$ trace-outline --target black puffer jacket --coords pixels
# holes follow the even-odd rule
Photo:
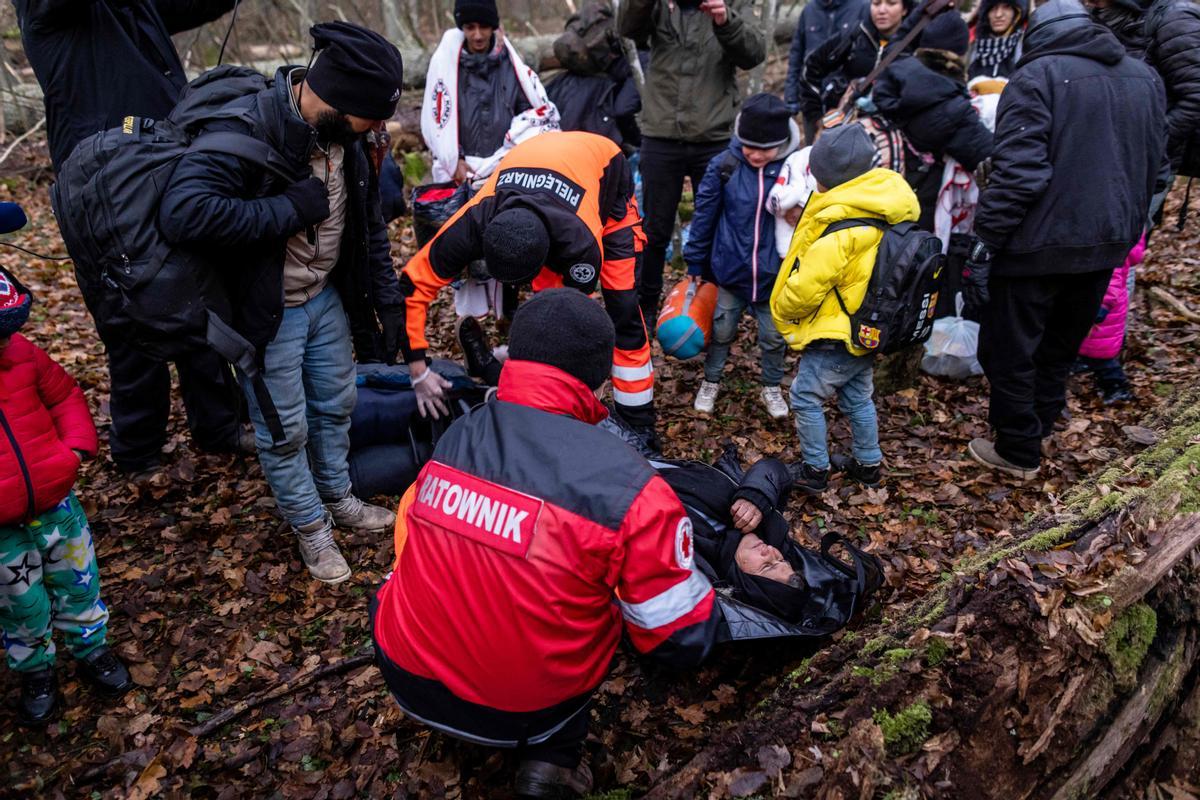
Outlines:
[[[283,264],[287,240],[303,228],[292,203],[280,193],[286,188],[280,179],[235,156],[217,153],[192,153],[181,158],[162,196],[158,223],[168,242],[201,250],[212,263],[228,265],[227,282],[234,309],[234,327],[261,351],[275,338],[284,310]],[[330,276],[349,315],[358,361],[380,360],[382,350],[375,310],[400,306],[404,302],[390,256],[386,226],[381,213],[378,180],[361,139],[346,148],[344,170],[349,198],[340,256]],[[269,142],[300,174],[308,174],[311,152],[316,143],[315,130],[291,110],[289,74],[302,74],[304,68],[284,67],[277,72],[272,87],[243,99],[250,125],[240,120],[224,120],[204,130],[236,130]]]
[[[1176,172],[1180,169],[1186,156],[1192,166],[1189,174],[1200,174],[1200,5],[1192,0],[1159,0],[1146,12],[1145,29],[1149,43],[1146,60],[1158,71],[1165,85],[1167,101],[1168,153]]]
[[[992,134],[983,124],[972,105],[965,84],[927,68],[917,57],[901,56],[878,77],[872,95],[875,105],[888,120],[899,126],[912,145],[919,150],[934,154],[938,159],[948,154],[969,170],[973,170],[992,153]]]
[[[219,17],[233,7],[233,0],[87,0],[14,0],[24,51],[44,92],[47,137],[54,166],[62,165],[80,139],[116,126],[128,115],[160,120],[172,109],[188,79],[170,38],[172,34],[192,29]]]
[[[458,94],[459,106],[459,138],[461,155],[489,157],[501,146],[515,116],[531,107],[521,87],[506,47],[502,44],[484,53],[471,53],[464,47],[460,53]]]
[[[641,98],[628,63],[623,56],[613,62],[607,72],[595,74],[581,74],[567,71],[547,81],[545,85],[548,96],[559,111],[561,129],[567,131],[583,131],[605,136],[619,145],[640,146],[641,136],[636,117],[641,108]]]
[[[869,18],[851,32],[840,34],[826,41],[812,52],[805,61],[801,88],[802,104],[807,108],[820,108],[822,114],[837,107],[852,80],[867,76],[879,61],[881,50],[880,36]]]
[[[982,192],[974,224],[977,235],[996,252],[992,273],[1001,276],[1036,276],[1097,271],[1118,267],[1143,230],[1156,175],[1164,153],[1165,96],[1159,78],[1146,65],[1127,56],[1120,42],[1104,27],[1086,22],[1077,27],[1047,26],[1035,42],[1027,38],[1027,50],[1001,97],[997,114],[996,143],[989,186]]]

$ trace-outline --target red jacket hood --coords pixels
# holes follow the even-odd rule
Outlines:
[[[551,413],[570,416],[590,424],[595,424],[607,417],[608,411],[582,381],[556,367],[538,362],[508,359],[503,366],[497,392],[497,398],[502,401],[523,405]]]

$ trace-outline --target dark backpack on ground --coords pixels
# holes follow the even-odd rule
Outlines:
[[[861,305],[851,314],[835,286],[834,292],[841,309],[851,320],[851,338],[854,344],[867,350],[885,354],[897,352],[927,340],[931,334],[945,260],[940,239],[932,233],[922,230],[913,221],[890,225],[882,219],[865,217],[840,220],[827,226],[822,237],[840,230],[864,226],[880,229],[883,233],[872,274]]]
[[[564,32],[554,41],[553,50],[560,64],[569,71],[579,74],[588,75],[604,73],[621,54],[619,42],[614,31],[613,10],[609,2],[592,0],[568,19]]]
[[[81,140],[59,171],[50,196],[67,249],[74,262],[78,284],[100,331],[129,340],[149,356],[168,362],[209,348],[238,367],[251,381],[274,440],[283,441],[283,430],[261,375],[255,348],[231,327],[231,302],[214,266],[189,249],[178,249],[163,239],[157,223],[161,195],[182,155],[191,152],[229,153],[260,166],[289,184],[298,177],[275,149],[259,139],[233,132],[196,133],[204,123],[222,119],[247,119],[245,106],[234,101],[267,88],[267,78],[247,68],[225,65],[205,73],[190,83],[165,121],[126,116],[122,125]]]

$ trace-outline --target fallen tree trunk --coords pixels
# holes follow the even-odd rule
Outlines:
[[[1145,425],[1158,433],[1157,445],[1113,461],[1110,468],[1062,500],[1059,511],[995,542],[989,551],[966,554],[930,595],[892,612],[895,621],[848,634],[795,671],[754,714],[711,736],[712,743],[650,789],[648,797],[738,796],[755,793],[824,798],[921,797],[1072,800],[1083,798],[1142,796],[1148,782],[1200,780],[1200,421],[1200,390],[1193,390]]]

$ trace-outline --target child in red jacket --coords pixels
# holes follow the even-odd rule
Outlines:
[[[79,660],[79,674],[110,699],[121,696],[132,684],[128,670],[105,643],[108,611],[99,594],[98,567],[88,520],[72,489],[83,457],[96,455],[97,435],[84,395],[73,379],[43,351],[17,333],[28,318],[33,297],[11,274],[0,268],[0,630],[9,668],[21,675],[20,719],[27,724],[41,724],[53,717],[58,705],[53,629],[61,631],[74,657]]]

